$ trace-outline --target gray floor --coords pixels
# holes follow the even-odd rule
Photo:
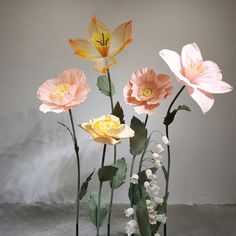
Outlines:
[[[46,204],[26,205],[16,205],[0,204],[0,236],[75,236],[74,225],[74,209],[73,205]],[[169,206],[168,236],[236,236],[236,205],[226,205],[222,206],[210,205],[199,206],[177,205]],[[123,232],[124,226],[127,219],[123,215],[124,205],[116,205],[114,208],[112,227],[112,235],[125,235]],[[84,205],[81,210],[80,225],[80,236],[95,236],[95,228],[88,220],[86,207]],[[105,226],[101,231],[101,235],[105,235]]]

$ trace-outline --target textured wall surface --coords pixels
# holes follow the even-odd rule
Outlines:
[[[201,49],[204,58],[213,60],[220,65],[225,80],[235,87],[235,40],[236,2],[228,0],[174,0],[157,1],[125,0],[116,1],[106,0],[80,0],[10,0],[6,1],[0,0],[0,174],[0,202],[72,202],[75,198],[76,176],[76,163],[70,138],[66,131],[58,125],[57,120],[69,124],[68,114],[42,114],[38,109],[40,103],[35,96],[38,86],[46,80],[55,77],[64,69],[78,67],[85,71],[92,90],[86,102],[76,108],[74,112],[76,123],[87,121],[90,116],[97,116],[110,111],[109,100],[98,92],[96,86],[96,79],[99,74],[92,70],[92,63],[74,56],[67,42],[68,38],[85,37],[90,18],[94,14],[113,28],[129,19],[133,19],[133,43],[118,56],[119,64],[110,70],[117,89],[115,99],[120,100],[126,112],[126,120],[128,124],[135,111],[123,102],[122,89],[133,71],[141,67],[148,66],[159,72],[171,74],[176,92],[180,86],[158,54],[159,50],[166,48],[180,51],[183,45],[195,41]],[[236,170],[235,143],[236,137],[235,118],[236,114],[235,99],[235,90],[229,94],[215,96],[215,106],[204,116],[195,102],[184,91],[177,104],[188,104],[193,112],[179,114],[174,125],[170,129],[172,146],[171,203],[236,203]],[[81,150],[81,162],[83,179],[96,167],[100,166],[102,145],[91,142],[86,133],[77,128]],[[148,128],[164,131],[162,121],[170,98],[161,105],[156,115],[150,118]],[[125,185],[115,193],[115,202],[128,202],[126,190],[127,186]],[[119,146],[119,157],[125,156],[129,164],[131,159],[128,151],[128,140]],[[96,191],[98,187],[97,179],[93,179],[88,191]],[[106,163],[112,163],[112,150],[108,150]],[[108,188],[106,185],[103,191],[107,193]]]

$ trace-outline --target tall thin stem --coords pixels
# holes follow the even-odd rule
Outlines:
[[[100,180],[99,189],[98,205],[97,208],[97,220],[96,224],[97,228],[97,236],[99,236],[100,222],[100,210],[101,198],[102,186],[103,182],[101,181]],[[105,160],[106,148],[107,146],[108,145],[104,144],[102,158],[101,165],[101,169],[104,165]]]
[[[168,162],[166,182],[165,196],[167,196],[169,189],[169,183],[170,173],[171,161],[171,157],[170,146],[168,143],[167,147],[168,161]],[[176,95],[170,104],[169,108],[168,108],[166,116],[170,113],[171,109],[175,102],[182,92],[184,90],[185,86],[182,86],[181,88]],[[166,135],[169,140],[169,125],[166,125]],[[168,235],[167,234],[167,223],[165,223],[164,226],[164,236]],[[167,217],[167,206],[166,208],[166,210],[165,212]]]
[[[70,120],[71,122],[73,138],[75,154],[76,154],[77,164],[78,173],[77,180],[77,200],[76,209],[77,207],[76,214],[76,236],[80,235],[79,234],[79,209],[80,201],[79,197],[80,185],[80,163],[79,152],[79,148],[77,143],[77,139],[75,129],[73,118],[72,110],[70,108],[69,110]]]
[[[111,111],[113,112],[114,107],[112,93],[111,78],[109,69],[107,69],[107,73],[109,85],[109,94],[111,106]]]
[[[111,221],[112,207],[113,203],[114,187],[114,179],[112,182],[111,191],[110,200],[108,216],[107,231],[107,235],[110,236]],[[107,74],[109,85],[109,94],[111,106],[111,112],[113,112],[114,108],[114,106],[112,94],[112,88],[111,83],[112,85],[110,73],[109,69],[107,69]],[[113,163],[117,162],[116,161],[117,152],[117,148],[115,144],[114,146],[114,158]]]

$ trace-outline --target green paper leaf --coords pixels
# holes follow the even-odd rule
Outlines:
[[[113,110],[112,114],[119,118],[120,118],[120,120],[121,124],[125,124],[124,117],[124,113],[122,107],[121,107],[119,102],[117,102]]]
[[[127,169],[127,164],[124,158],[117,160],[113,166],[117,168],[118,168],[118,169],[113,179],[113,180],[110,181],[110,184],[111,188],[113,184],[113,188],[116,189],[120,187],[123,183],[125,183],[124,181],[126,177]]]
[[[134,137],[130,138],[130,153],[135,156],[140,154],[142,151],[147,141],[147,130],[144,123],[139,120],[139,119],[134,116],[133,116],[130,127],[135,131],[135,133]]]
[[[141,236],[151,236],[151,230],[149,220],[149,216],[147,208],[145,199],[141,199],[138,204],[137,206],[137,210],[136,212],[138,224]]]
[[[97,226],[97,216],[98,202],[99,194],[97,192],[93,192],[90,196],[89,207],[89,216],[91,221],[95,226],[100,228],[102,225],[105,219],[108,212],[108,208],[106,204],[101,201],[99,215],[99,221]]]
[[[89,181],[91,180],[95,170],[95,168],[92,173],[89,175],[85,181],[81,186],[79,194],[79,198],[80,200],[86,195]]]
[[[118,168],[113,166],[103,166],[103,167],[99,169],[98,174],[99,180],[103,182],[105,181],[109,181],[112,180],[118,170]]]
[[[111,96],[109,95],[113,96],[115,93],[115,88],[113,83],[112,82],[111,80],[111,90],[110,92],[109,85],[109,80],[107,76],[106,75],[102,75],[98,77],[97,80],[97,86],[101,92],[107,96]]]
[[[128,191],[129,198],[133,205],[137,205],[140,200],[140,194],[139,185],[137,184],[132,184],[131,182],[129,189],[129,193]]]
[[[164,119],[164,122],[163,123],[167,126],[171,124],[174,120],[175,118],[175,114],[176,116],[177,112],[182,110],[187,111],[191,111],[191,109],[186,105],[179,105],[177,109],[175,109],[171,112],[168,113]]]

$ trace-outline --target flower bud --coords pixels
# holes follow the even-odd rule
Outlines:
[[[161,144],[157,144],[157,148],[160,154],[161,153],[166,150],[162,147],[162,145]]]
[[[151,184],[147,181],[144,182],[144,187],[147,189],[150,185]]]
[[[124,211],[126,217],[129,217],[133,215],[134,211],[134,209],[133,208],[129,208]]]
[[[162,140],[165,145],[169,145],[170,142],[169,141],[167,137],[168,136],[162,136]]]
[[[149,169],[147,169],[146,172],[146,176],[149,180],[150,179],[152,175],[152,171]]]
[[[134,184],[138,184],[138,182],[139,176],[137,174],[133,174],[130,179],[130,182]]]

